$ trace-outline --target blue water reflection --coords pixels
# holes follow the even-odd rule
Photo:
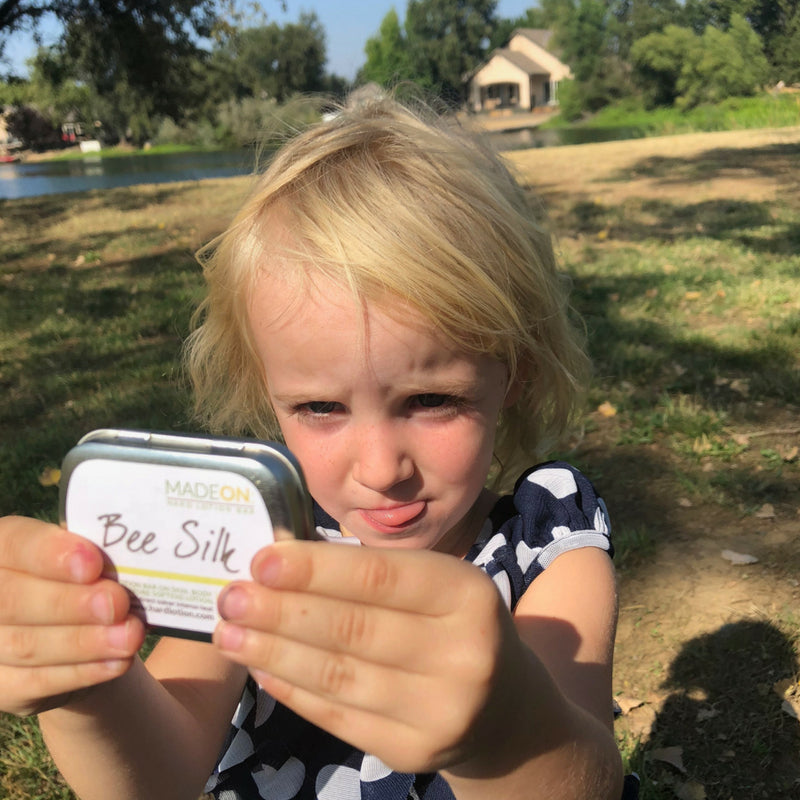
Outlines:
[[[13,199],[50,194],[102,189],[149,183],[160,183],[236,176],[252,173],[255,161],[253,153],[248,151],[216,151],[172,154],[157,154],[122,156],[103,158],[96,154],[87,154],[79,160],[0,164],[0,199]]]

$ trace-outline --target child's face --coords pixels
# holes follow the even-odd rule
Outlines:
[[[255,344],[265,371],[270,399],[287,445],[301,462],[312,496],[345,530],[369,546],[436,549],[462,555],[475,538],[482,520],[469,513],[485,495],[484,485],[492,457],[496,422],[506,399],[508,378],[505,366],[492,357],[467,354],[455,350],[408,307],[390,308],[390,303],[363,308],[350,293],[322,278],[308,296],[297,302],[297,291],[275,277],[264,276],[257,284],[249,313]]]

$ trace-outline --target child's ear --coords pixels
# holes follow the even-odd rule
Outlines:
[[[518,373],[509,382],[503,404],[503,408],[509,408],[515,405],[521,396],[523,389],[524,378]]]
[[[520,360],[517,364],[513,375],[509,380],[503,405],[503,408],[509,408],[515,405],[520,399],[527,384],[534,379],[536,372],[535,366],[531,362],[526,359],[525,361]]]

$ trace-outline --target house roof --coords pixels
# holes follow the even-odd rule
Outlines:
[[[515,29],[512,35],[522,35],[534,43],[546,50],[549,50],[548,46],[549,42],[552,37],[552,31],[547,29],[519,28],[520,29]]]
[[[535,75],[546,76],[550,74],[549,70],[544,68],[531,58],[517,51],[513,51],[505,48],[495,51],[494,55],[503,58],[530,75]]]

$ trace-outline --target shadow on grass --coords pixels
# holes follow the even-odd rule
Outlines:
[[[180,351],[202,283],[198,266],[184,253],[178,249],[129,261],[112,268],[107,263],[75,270],[54,269],[33,273],[21,273],[13,282],[0,285],[0,308],[6,340],[5,359],[0,366],[0,391],[4,397],[0,412],[0,513],[21,513],[53,519],[56,509],[56,491],[39,485],[38,477],[43,468],[58,466],[67,450],[86,432],[97,427],[134,427],[167,430],[185,429],[188,424],[189,393],[179,373]]]
[[[0,214],[6,223],[23,225],[33,219],[53,224],[73,215],[75,203],[79,203],[83,212],[94,208],[120,212],[134,211],[153,205],[165,204],[180,198],[185,191],[185,185],[160,184],[151,191],[142,191],[140,187],[125,187],[91,190],[74,193],[56,194],[9,200],[0,198]]]
[[[800,794],[800,759],[796,758],[800,744],[800,722],[781,709],[783,685],[796,682],[800,671],[790,639],[777,626],[760,620],[743,620],[724,625],[717,630],[686,642],[671,666],[663,688],[670,692],[654,724],[650,740],[633,754],[632,764],[643,776],[642,800],[658,800],[677,797],[705,797],[709,800],[795,800]],[[652,756],[665,748],[681,748],[684,772]],[[706,794],[688,794],[687,783],[701,784]]]
[[[627,169],[621,170],[612,176],[610,180],[623,181],[644,177],[655,178],[665,184],[706,181],[726,175],[736,176],[744,174],[787,181],[794,181],[786,164],[796,163],[800,154],[800,143],[792,142],[745,148],[715,148],[704,151],[690,158],[685,157],[651,156],[639,161]]]
[[[575,278],[573,301],[586,326],[589,350],[595,365],[595,373],[600,380],[626,381],[646,392],[649,397],[665,392],[694,394],[714,407],[727,408],[743,399],[718,381],[720,377],[748,379],[750,401],[770,399],[794,403],[800,395],[800,372],[797,367],[797,338],[800,331],[800,322],[786,321],[774,330],[743,338],[741,346],[724,346],[706,334],[692,332],[649,318],[630,319],[621,316],[620,309],[628,300],[646,297],[646,293],[664,281],[664,275],[655,272],[634,276],[605,275],[601,278]],[[711,273],[707,278],[713,283],[714,277]]]

